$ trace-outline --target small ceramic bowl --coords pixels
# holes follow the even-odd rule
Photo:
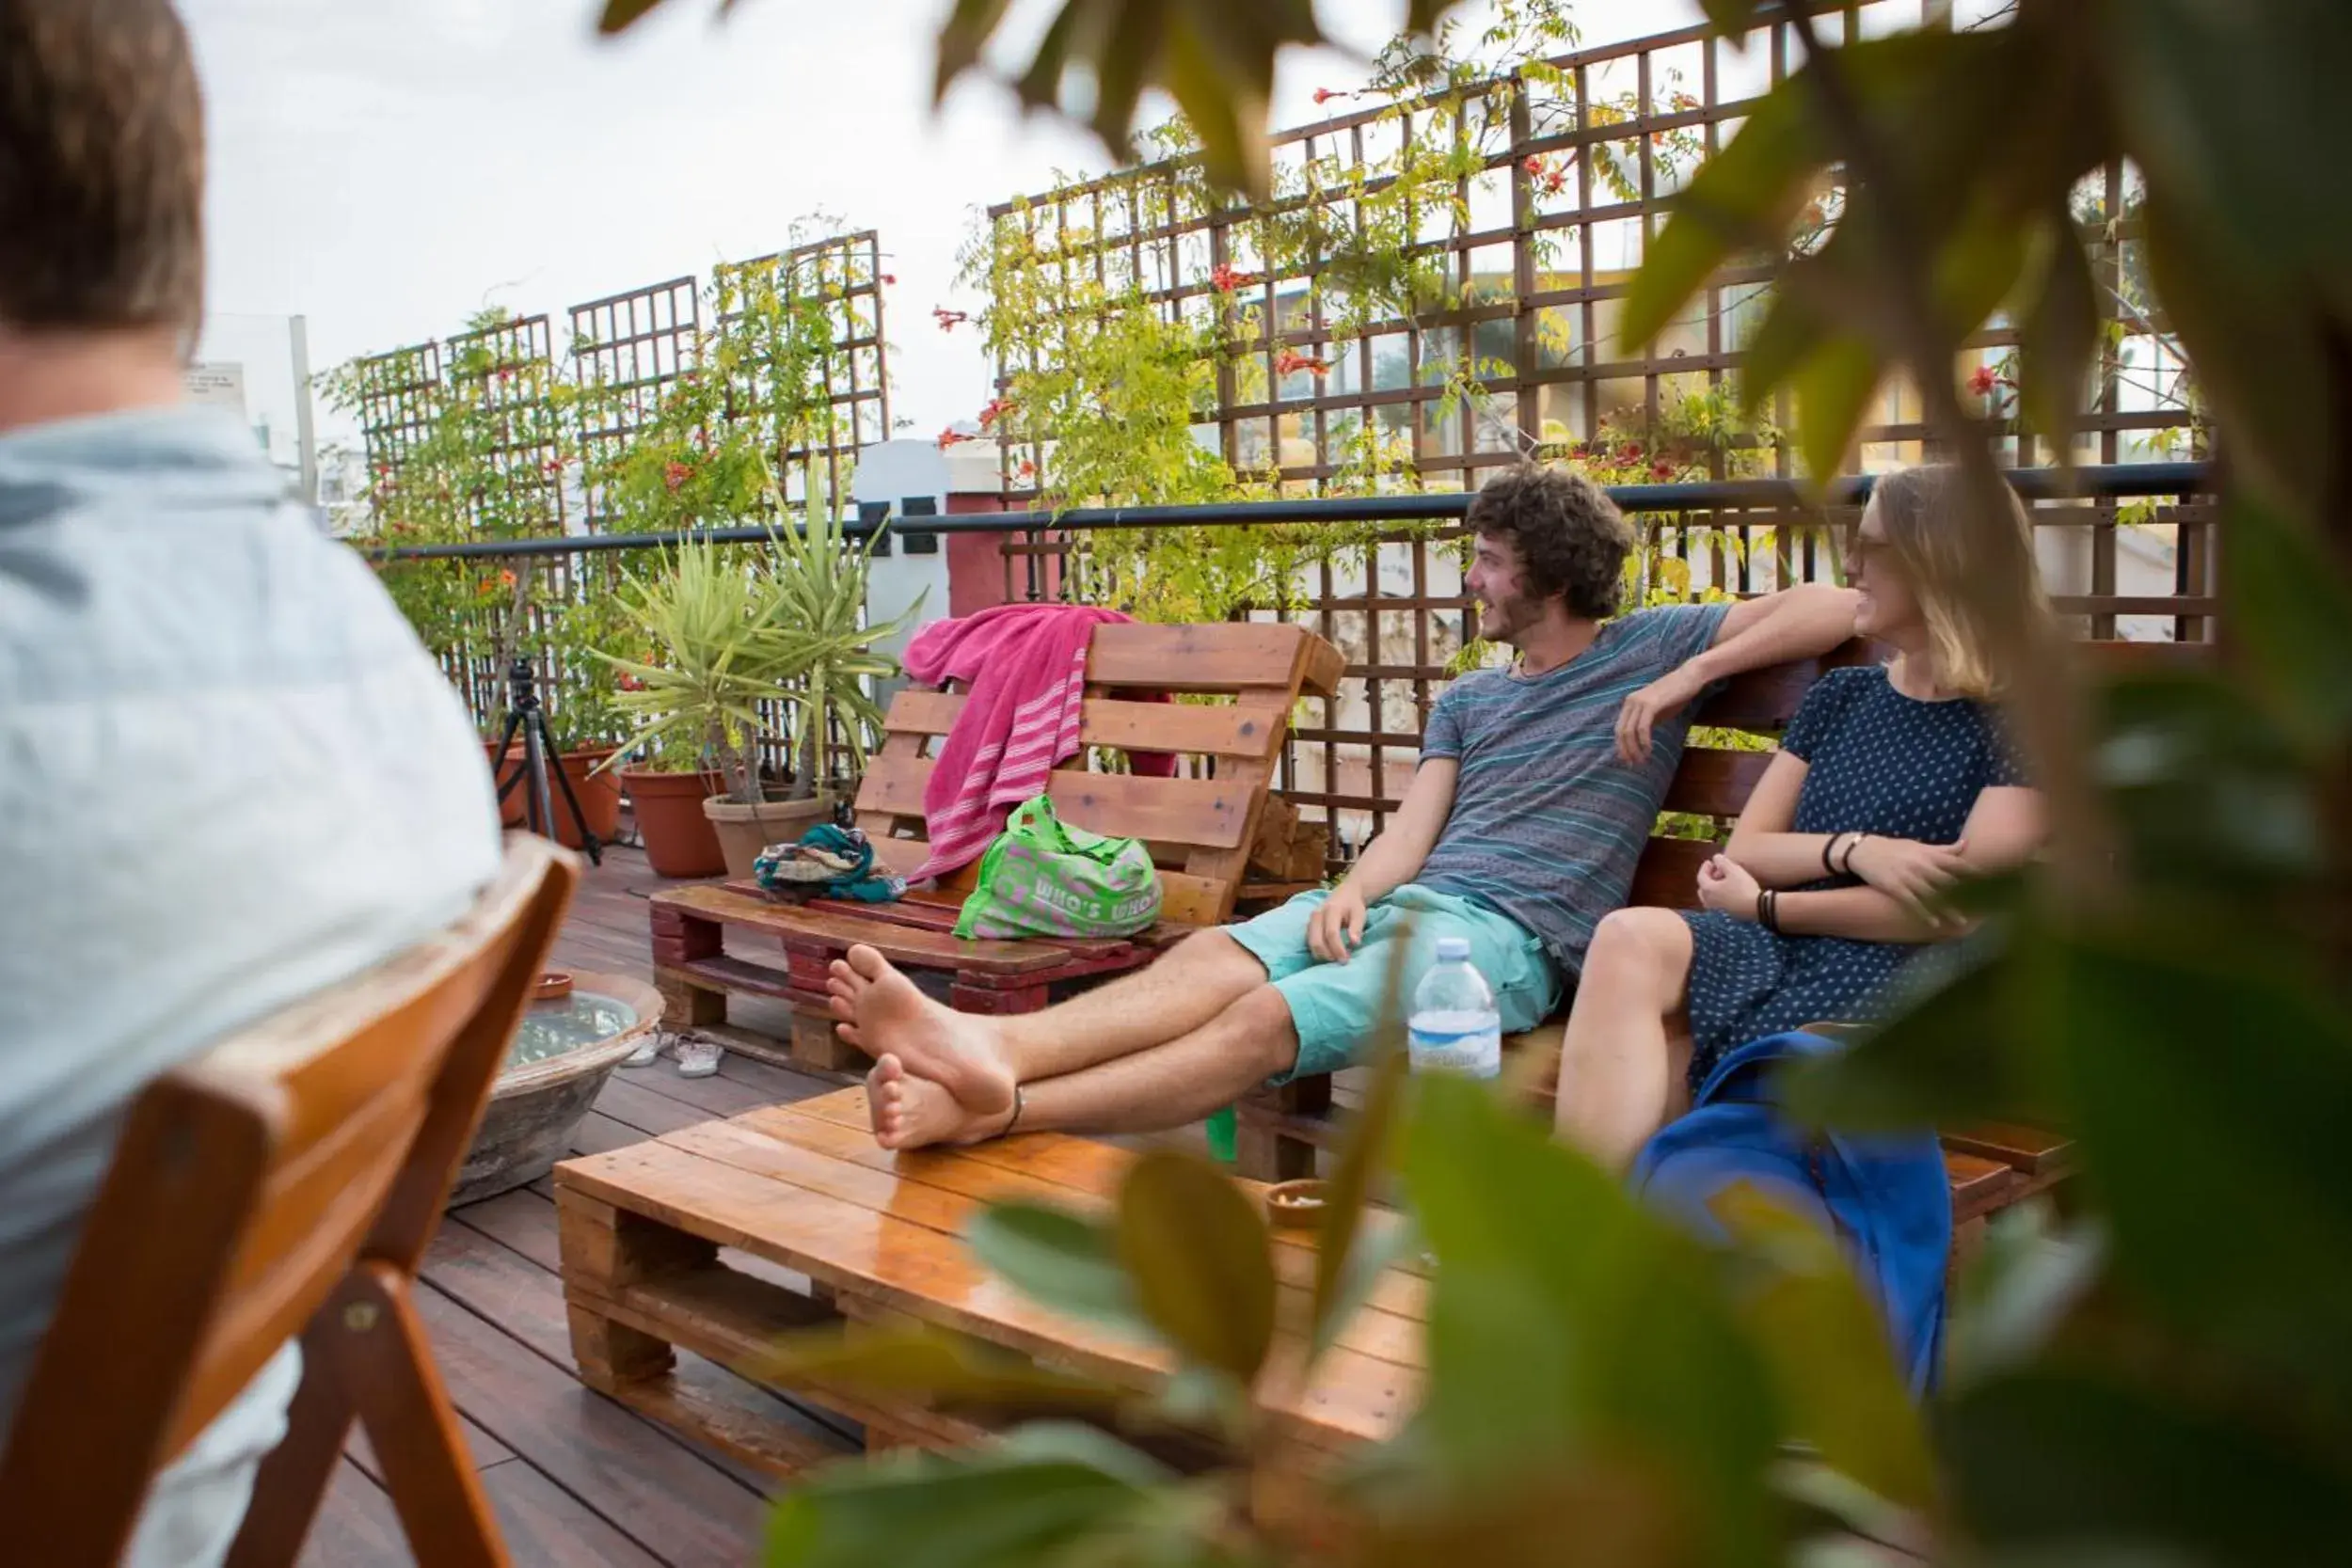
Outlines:
[[[568,971],[547,971],[539,974],[532,998],[537,1001],[556,1000],[568,996],[573,989],[573,977]]]
[[[1279,1183],[1269,1188],[1264,1195],[1264,1204],[1270,1222],[1279,1227],[1311,1227],[1321,1223],[1326,1204],[1327,1182],[1316,1179],[1305,1179]]]

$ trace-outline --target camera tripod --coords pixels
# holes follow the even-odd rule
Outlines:
[[[562,755],[550,734],[535,687],[535,675],[527,658],[516,657],[509,669],[510,697],[497,752],[501,766],[518,734],[523,742],[523,755],[511,773],[499,772],[497,796],[501,807],[511,790],[522,786],[526,821],[529,831],[553,839],[555,821],[549,786],[549,758]],[[593,863],[601,864],[601,841],[589,828],[575,794],[558,761],[552,776],[580,843]]]

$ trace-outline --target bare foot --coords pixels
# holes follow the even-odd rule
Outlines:
[[[1010,1119],[1010,1106],[1001,1113],[982,1117],[967,1110],[938,1083],[910,1075],[897,1054],[885,1053],[866,1077],[869,1112],[877,1142],[886,1149],[905,1150],[938,1145],[966,1145],[996,1135]]]
[[[857,946],[831,966],[827,987],[838,1031],[846,1041],[878,1058],[896,1054],[910,1078],[934,1082],[970,1115],[993,1122],[1010,1111],[1016,1079],[994,1038],[988,1020],[957,1013],[928,997],[872,947]]]

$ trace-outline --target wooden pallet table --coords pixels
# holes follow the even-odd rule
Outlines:
[[[981,1204],[1015,1196],[1097,1212],[1109,1203],[1131,1154],[1114,1147],[1054,1133],[1022,1134],[969,1148],[891,1153],[873,1142],[863,1090],[853,1089],[686,1128],[656,1140],[559,1164],[554,1177],[572,1344],[582,1380],[656,1418],[769,1472],[789,1474],[806,1449],[731,1407],[704,1402],[671,1378],[675,1347],[747,1369],[786,1331],[839,1317],[864,1323],[918,1323],[1139,1390],[1155,1388],[1172,1370],[1162,1353],[1101,1327],[1062,1318],[991,1275],[969,1256],[959,1236]],[[1391,1270],[1304,1388],[1270,1401],[1273,1423],[1296,1466],[1309,1472],[1398,1429],[1421,1387],[1427,1282],[1406,1269]],[[868,1448],[961,1446],[986,1434],[986,1426],[918,1404],[801,1385],[792,1393],[865,1424]],[[1315,1262],[1311,1240],[1285,1235],[1277,1243],[1279,1275],[1300,1322]]]

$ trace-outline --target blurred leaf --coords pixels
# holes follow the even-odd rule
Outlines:
[[[1085,1377],[1040,1367],[1023,1357],[994,1352],[928,1328],[885,1329],[858,1326],[839,1331],[818,1331],[784,1339],[745,1373],[771,1382],[818,1382],[855,1391],[916,1397],[944,1405],[1108,1411],[1129,1397],[1124,1391]]]
[[[2048,1345],[2062,1323],[2098,1283],[2107,1254],[2103,1229],[2089,1223],[2061,1233],[2052,1230],[2046,1200],[2035,1199],[1993,1214],[1978,1255],[1960,1275],[1958,1298],[1949,1310],[1946,1387],[1955,1388],[2026,1366]]]
[[[1954,343],[1975,329],[2014,291],[2030,245],[2028,231],[2010,215],[1986,203],[1979,203],[1944,239],[1933,257],[1931,289],[1944,331]],[[1850,207],[1849,225],[1865,216],[1875,219],[1875,211],[1866,215]],[[1859,195],[1854,199],[1857,208],[1865,198]]]
[[[1168,1473],[1144,1456],[1089,1428],[1056,1425],[1025,1429],[1002,1444],[951,1454],[904,1451],[823,1468],[800,1478],[770,1519],[765,1561],[774,1568],[1025,1568],[1105,1529],[1145,1508]]]
[[[2249,699],[2226,672],[2211,669],[2176,669],[2142,673],[2110,682],[2102,695],[2101,737],[2094,766],[2112,810],[2122,823],[2143,888],[2200,900],[2235,895],[2241,914],[2293,929],[2296,911],[2279,895],[2314,882],[2323,853],[2321,826],[2308,778],[2299,771],[2294,749],[2268,715],[2274,705]]]
[[[2352,55],[2352,10],[2333,0],[2271,0],[2265,5],[2217,7],[2204,0],[2144,0],[2105,18],[2104,49],[2130,90],[2118,95],[2117,108],[2149,182],[2199,224],[2224,228],[2258,260],[2254,275],[2330,290],[2339,310],[2352,310],[2352,169],[2342,157],[2295,157],[2291,149],[2339,149],[2352,144],[2352,95],[2345,94],[2341,72]]]
[[[2352,1528],[2352,1494],[2341,1470],[2323,1467],[2267,1430],[2195,1411],[2171,1391],[2142,1389],[2060,1370],[2029,1370],[1967,1390],[1945,1404],[1938,1429],[1964,1522],[1978,1541],[1992,1548],[2133,1546],[2186,1551],[2189,1560],[2273,1568],[2340,1563]]]
[[[1833,1530],[1857,1532],[1874,1544],[1888,1543],[1898,1560],[1915,1562],[1932,1557],[1933,1541],[1924,1518],[1889,1501],[1830,1465],[1809,1456],[1790,1456],[1773,1467],[1772,1481],[1776,1494],[1798,1508],[1820,1515],[1823,1527]],[[1834,1555],[1821,1555],[1820,1546],[1834,1543],[1806,1543],[1793,1559],[1793,1564],[1808,1568],[1842,1560]]]
[[[1883,356],[1867,340],[1850,334],[1838,334],[1820,341],[1793,377],[1801,449],[1809,476],[1823,482],[1841,468],[1845,453],[1886,368]]]
[[[1805,106],[1806,85],[1792,77],[1755,105],[1733,141],[1699,166],[1688,188],[1671,201],[1672,215],[1664,230],[1649,242],[1642,267],[1628,289],[1620,319],[1619,341],[1631,348],[1649,343],[1734,252],[1750,247],[1778,248],[1816,171],[1827,159]]]
[[[1765,315],[1745,348],[1738,374],[1742,414],[1755,416],[1777,388],[1788,381],[1827,331],[1818,315],[1800,302],[1792,291],[1776,289],[1769,297]]]
[[[1270,1347],[1275,1325],[1277,1284],[1264,1219],[1242,1189],[1202,1160],[1180,1151],[1155,1148],[1138,1158],[1120,1185],[1116,1243],[1145,1315],[1182,1354],[1229,1373],[1245,1385],[1253,1381]]]
[[[1939,978],[1915,974],[1893,1017],[1843,1051],[1790,1064],[1776,1078],[1791,1115],[1809,1125],[1859,1132],[1899,1132],[1980,1120],[2013,1120],[2048,1125],[2056,1110],[2036,1101],[2033,1082],[2016,1064],[2042,1047],[2044,1027],[2034,1012],[2043,979],[2035,927],[2022,920],[1999,942],[1987,931],[1950,958]]]
[[[1934,1468],[1910,1392],[1896,1370],[1882,1314],[1856,1280],[1834,1235],[1815,1219],[1794,1212],[1744,1184],[1718,1196],[1714,1208],[1729,1231],[1772,1273],[1742,1307],[1742,1313],[1778,1382],[1783,1402],[1792,1415],[1791,1434],[1812,1442],[1825,1459],[1871,1491],[1896,1503],[1925,1509],[1935,1500]]]
[[[1732,1319],[1705,1252],[1632,1202],[1620,1184],[1473,1082],[1435,1075],[1418,1083],[1404,1158],[1406,1190],[1438,1258],[1430,1299],[1430,1375],[1423,1413],[1439,1474],[1482,1492],[1511,1479],[1555,1475],[1574,1455],[1638,1455],[1675,1505],[1687,1509],[1708,1561],[1752,1564],[1771,1560],[1773,1535],[1763,1479],[1780,1427],[1769,1373]]]
[[[1752,25],[1760,0],[1701,0],[1701,8],[1717,33],[1726,36],[1743,35]]]
[[[608,36],[623,31],[660,4],[663,0],[606,0],[598,20],[598,31]]]
[[[2325,489],[2331,439],[2328,410],[2328,373],[2315,320],[2293,307],[2293,297],[2265,290],[2264,272],[2235,237],[2216,232],[2153,185],[2140,213],[2149,273],[2166,311],[2216,408],[2233,414],[2232,448],[2252,466],[2266,487],[2312,507]]]
[[[2158,1315],[2223,1345],[2321,1407],[2352,1408],[2352,1183],[2344,1177],[2344,1108],[2352,1104],[2352,1016],[2289,954],[2246,942],[2220,917],[2160,922],[2145,918],[2085,931],[2062,942],[2050,1025],[2086,1177],[2111,1227],[2117,1275],[2134,1282]]]
[[[2061,206],[2042,227],[2040,279],[2031,301],[2020,317],[2020,404],[2031,427],[2058,447],[2063,464],[2073,462],[2072,436],[2080,420],[2089,372],[2097,346],[2100,314],[2095,282],[2071,214]]]
[[[1711,1560],[1701,1548],[1698,1511],[1679,1506],[1670,1482],[1629,1453],[1594,1455],[1502,1485],[1471,1490],[1437,1506],[1408,1509],[1383,1519],[1356,1560],[1370,1568],[1429,1568],[1436,1564],[1487,1564],[1522,1568],[1688,1568]]]
[[[934,103],[944,99],[954,80],[979,63],[987,41],[1002,22],[1011,0],[957,0],[952,10],[939,27],[934,79]]]
[[[1317,1249],[1311,1305],[1311,1358],[1324,1354],[1362,1303],[1386,1262],[1395,1256],[1392,1244],[1379,1263],[1367,1269],[1358,1259],[1364,1210],[1373,1180],[1386,1165],[1407,1081],[1409,1055],[1406,1035],[1405,968],[1411,947],[1410,915],[1406,928],[1390,945],[1380,1003],[1368,1056],[1373,1077],[1327,1189],[1325,1212]],[[1387,1233],[1391,1240],[1407,1227],[1399,1226]]]
[[[2312,531],[2300,527],[2242,484],[2234,487],[2224,507],[2223,525],[2229,531],[2229,562],[2223,576],[2224,611],[2237,647],[2257,671],[2274,712],[2307,758],[2317,762],[2352,735],[2352,589]]]
[[[981,1262],[1037,1301],[1057,1310],[1147,1337],[1156,1336],[1136,1304],[1133,1285],[1118,1257],[1115,1238],[1107,1226],[1067,1211],[1022,1202],[999,1202],[983,1209],[973,1219],[965,1239]]]

